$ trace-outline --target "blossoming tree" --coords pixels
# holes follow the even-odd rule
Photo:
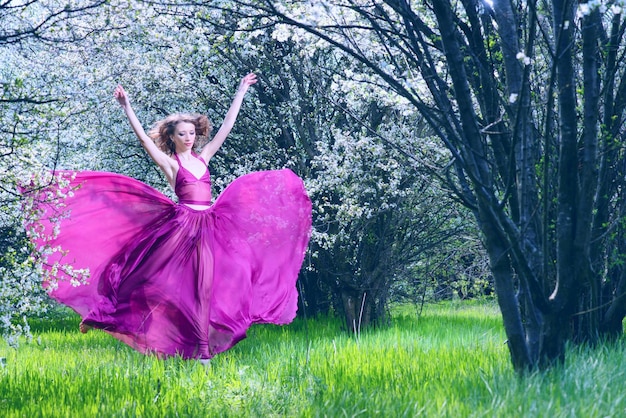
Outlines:
[[[567,342],[596,341],[621,335],[626,308],[626,270],[623,258],[626,240],[624,225],[624,123],[626,116],[626,78],[623,1],[589,1],[431,0],[412,2],[404,0],[348,0],[287,3],[265,0],[232,2],[239,16],[258,20],[293,39],[312,38],[345,52],[380,84],[400,94],[427,120],[432,131],[450,152],[448,184],[474,213],[488,253],[512,361],[517,370],[548,366],[563,359]]]

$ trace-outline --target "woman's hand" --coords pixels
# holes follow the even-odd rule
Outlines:
[[[242,92],[245,93],[251,85],[255,84],[257,82],[257,78],[256,74],[252,73],[250,73],[243,77],[239,85],[238,92]]]
[[[115,98],[122,107],[125,108],[129,105],[129,100],[125,91],[121,85],[118,85],[115,90],[114,92],[114,96]]]

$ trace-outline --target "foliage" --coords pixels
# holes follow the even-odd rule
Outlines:
[[[491,298],[494,292],[492,279],[487,259],[483,254],[483,247],[481,242],[476,239],[475,235],[471,235],[471,229],[465,228],[465,235],[458,234],[451,239],[448,245],[441,247],[437,246],[426,252],[426,256],[421,258],[418,262],[402,267],[406,270],[405,279],[394,283],[391,289],[392,301],[408,301],[419,304],[429,301],[451,300],[458,299],[462,300]]]
[[[451,242],[452,238],[468,228],[468,223],[457,207],[444,197],[441,191],[432,187],[427,177],[417,169],[405,169],[406,160],[397,151],[384,147],[378,139],[358,132],[335,132],[332,145],[320,143],[318,147],[319,152],[312,162],[318,176],[309,182],[309,191],[316,202],[315,209],[316,228],[313,238],[313,267],[319,276],[324,278],[333,291],[337,310],[344,313],[349,329],[353,329],[385,320],[391,288],[401,283],[409,283],[418,279],[416,266]],[[380,131],[392,132],[382,124]],[[411,136],[405,141],[415,141]]]

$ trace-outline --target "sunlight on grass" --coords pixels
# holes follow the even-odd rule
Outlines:
[[[587,417],[620,416],[626,411],[626,397],[620,388],[625,376],[624,360],[625,348],[619,344],[594,350],[586,349],[571,350],[566,365],[521,379],[513,373],[497,308],[492,302],[427,305],[418,319],[415,307],[397,307],[389,326],[351,335],[343,331],[340,321],[332,318],[298,321],[289,326],[253,326],[247,338],[233,349],[214,358],[209,367],[175,358],[164,361],[140,355],[99,330],[83,335],[78,332],[78,318],[72,316],[34,323],[36,334],[33,342],[23,344],[17,352],[0,342],[0,357],[6,358],[0,367],[0,415],[9,417],[38,416],[148,416],[291,417],[384,416],[403,417],[426,416],[583,416]]]

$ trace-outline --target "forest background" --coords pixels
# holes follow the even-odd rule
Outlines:
[[[29,208],[29,194],[17,194],[17,185],[29,181],[34,189],[49,182],[48,170],[61,168],[115,171],[135,177],[171,195],[165,182],[138,145],[111,94],[118,82],[127,89],[145,126],[173,111],[204,111],[217,126],[241,76],[253,70],[261,80],[246,101],[233,135],[211,166],[216,194],[237,176],[255,170],[288,167],[304,178],[314,206],[314,226],[311,244],[299,282],[303,314],[337,313],[350,330],[386,322],[390,301],[422,302],[425,297],[473,296],[493,292],[499,305],[513,366],[517,371],[562,362],[567,343],[597,342],[620,337],[626,311],[624,250],[624,180],[623,125],[626,101],[624,67],[622,1],[484,1],[480,0],[404,1],[253,1],[177,2],[80,0],[72,2],[46,1],[10,1],[1,3],[0,106],[0,229],[0,327],[9,341],[29,332],[28,317],[43,313],[49,305],[41,289],[42,274],[21,226]]]

